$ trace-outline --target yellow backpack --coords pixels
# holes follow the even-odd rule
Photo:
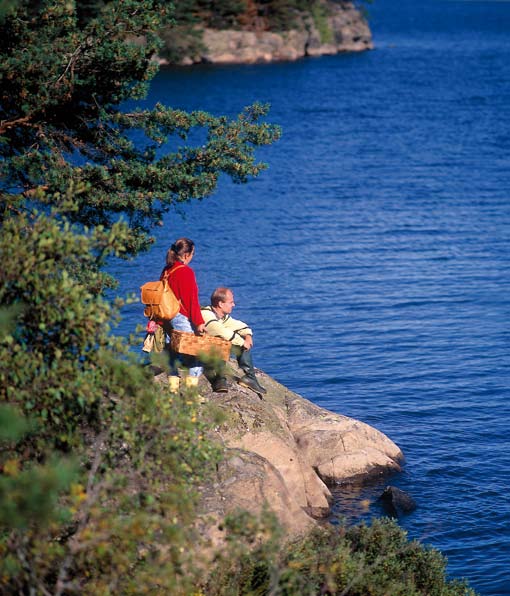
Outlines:
[[[181,304],[173,292],[168,283],[167,279],[160,281],[148,282],[140,287],[141,293],[141,302],[146,306],[143,314],[151,319],[170,320],[178,314]],[[174,268],[171,273],[184,266]]]

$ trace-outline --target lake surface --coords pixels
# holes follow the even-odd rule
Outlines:
[[[122,292],[137,291],[140,284],[159,274],[168,245],[178,236],[189,236],[198,243],[194,266],[204,304],[214,287],[227,284],[235,289],[236,314],[255,328],[254,363],[284,384],[321,406],[375,426],[395,441],[406,455],[404,472],[360,493],[374,502],[388,481],[413,495],[418,509],[399,521],[409,535],[441,550],[447,556],[450,575],[467,578],[480,595],[510,595],[510,354],[510,1],[378,0],[368,8],[376,49],[371,52],[303,60],[294,63],[163,70],[154,82],[147,103],[161,102],[188,110],[199,108],[233,116],[255,100],[272,103],[269,120],[283,126],[282,141],[257,153],[270,169],[244,187],[223,180],[215,196],[168,215],[152,251],[133,262],[116,265]],[[356,518],[379,514],[376,504],[365,513],[350,492],[338,491],[337,513]],[[122,333],[143,321],[140,304],[125,308]]]

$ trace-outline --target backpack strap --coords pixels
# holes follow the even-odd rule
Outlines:
[[[182,264],[178,266],[171,270],[166,271],[161,279],[164,283],[168,283],[170,275],[176,271],[177,270],[184,267],[186,265]]]
[[[183,264],[182,264],[168,271],[167,275],[165,277],[167,278],[173,273],[177,270],[186,266]]]

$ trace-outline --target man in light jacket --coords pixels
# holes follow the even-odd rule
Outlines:
[[[224,287],[220,287],[215,289],[211,296],[211,305],[201,308],[202,314],[205,324],[205,330],[208,334],[228,340],[232,345],[231,353],[235,356],[240,367],[245,375],[238,381],[240,385],[250,388],[260,395],[266,394],[266,390],[258,381],[255,374],[251,351],[253,346],[253,332],[245,323],[230,316],[235,305],[233,293],[231,289]],[[222,370],[210,379],[214,391],[223,392],[229,391],[227,382]]]

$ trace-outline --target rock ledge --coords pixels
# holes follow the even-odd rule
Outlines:
[[[224,446],[225,455],[213,483],[202,491],[202,510],[204,519],[218,520],[238,507],[257,514],[267,504],[290,534],[302,534],[316,524],[316,519],[329,515],[332,496],[328,486],[397,471],[404,457],[399,447],[380,431],[360,421],[325,410],[291,391],[263,372],[258,371],[259,380],[268,389],[264,399],[235,383],[240,371],[231,362],[232,380],[229,392],[224,394],[212,393],[206,379],[201,380],[200,391],[209,401],[205,407],[220,409],[225,421],[213,431],[213,438]],[[221,536],[214,537],[214,523],[209,523],[211,538],[220,540]]]

